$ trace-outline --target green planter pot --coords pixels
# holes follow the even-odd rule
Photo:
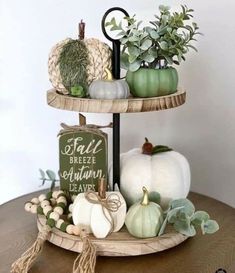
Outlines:
[[[130,88],[132,95],[136,97],[152,97],[163,96],[171,94],[177,92],[178,78],[178,74],[176,69],[172,67],[161,69],[157,69],[141,68],[134,72],[128,71],[126,76],[126,80]]]

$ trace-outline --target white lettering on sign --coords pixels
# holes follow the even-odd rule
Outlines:
[[[71,182],[71,183],[76,181],[89,180],[90,178],[97,179],[95,178],[100,178],[104,177],[103,172],[101,169],[95,170],[90,170],[90,167],[88,166],[81,166],[83,167],[79,168],[77,172],[74,171],[74,167],[71,167],[69,171],[63,171],[60,176],[66,180],[70,180],[68,181]],[[86,170],[87,169],[89,170]]]
[[[96,164],[96,157],[85,156],[83,157],[79,156],[79,157],[70,156],[69,162],[71,163],[69,164]]]
[[[102,140],[98,140],[96,144],[96,140],[93,139],[87,146],[80,143],[83,141],[83,137],[78,137],[76,138],[71,138],[67,140],[67,144],[68,143],[64,148],[64,150],[61,150],[61,154],[70,156],[74,154],[74,152],[77,152],[81,154],[81,155],[88,154],[94,154],[94,155],[100,152],[103,149],[99,149],[99,147],[102,143]]]

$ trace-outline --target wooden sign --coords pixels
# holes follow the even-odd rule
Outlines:
[[[66,190],[73,194],[75,194],[89,190],[98,191],[98,179],[103,178],[107,179],[108,167],[107,150],[107,135],[100,130],[82,127],[77,126],[77,130],[74,125],[71,130],[68,129],[61,133],[60,134],[59,142],[60,170],[60,186],[62,190]]]

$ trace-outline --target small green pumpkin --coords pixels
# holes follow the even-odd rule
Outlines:
[[[128,71],[126,76],[126,80],[130,88],[130,92],[136,97],[152,97],[163,96],[171,94],[177,91],[178,79],[178,74],[176,69],[172,67],[167,67],[169,68],[159,69],[141,68],[134,72]]]
[[[144,187],[142,188],[143,192],[143,198],[141,202],[136,203],[130,207],[126,216],[125,223],[128,230],[130,234],[136,237],[141,238],[148,238],[157,236],[158,233],[162,225],[163,221],[163,213],[161,207],[157,204],[153,202],[150,202],[148,198],[148,193],[147,189]]]
[[[129,97],[130,93],[128,84],[123,80],[114,80],[110,71],[106,68],[105,70],[107,75],[107,79],[97,80],[93,81],[89,87],[89,94],[92,99],[125,99]]]

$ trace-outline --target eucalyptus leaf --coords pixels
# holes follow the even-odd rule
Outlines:
[[[50,170],[46,170],[46,173],[49,179],[52,180],[56,180],[56,175],[54,171]]]
[[[208,213],[204,211],[196,211],[191,218],[191,220],[192,224],[196,227],[200,227],[203,221],[205,222],[210,219],[210,217]]]
[[[150,34],[151,38],[156,39],[158,39],[160,37],[156,30],[151,30]]]
[[[152,43],[153,42],[149,39],[145,39],[147,40],[143,40],[145,41],[141,44],[140,48],[143,50],[147,50],[151,47]]]
[[[56,180],[53,180],[51,183],[51,185],[50,190],[53,191],[53,188],[54,190]]]
[[[168,220],[169,219],[165,218],[161,227],[159,231],[158,236],[159,236],[163,235],[168,222]]]
[[[134,63],[137,58],[137,56],[133,55],[129,55],[128,60],[130,64]]]
[[[168,48],[168,43],[164,41],[163,41],[159,43],[160,48],[164,50],[167,50]]]
[[[195,208],[193,204],[190,200],[182,198],[183,199],[179,199],[171,201],[170,204],[171,209],[178,208],[178,207],[182,207],[181,211],[186,213],[187,215],[191,217],[194,213],[195,212]]]
[[[203,221],[201,226],[203,234],[212,234],[219,230],[219,226],[217,222],[214,220],[210,220],[210,219],[206,221]]]
[[[121,68],[125,69],[126,70],[130,69],[129,68],[129,65],[128,54],[124,53],[122,54],[121,55],[120,62]]]
[[[191,237],[196,235],[196,231],[194,227],[190,224],[190,220],[188,219],[184,221],[176,221],[174,224],[174,229],[180,233],[187,236]]]
[[[152,55],[155,59],[156,58],[158,57],[158,49],[157,51],[156,47],[151,47],[150,49],[149,47],[148,53]]]
[[[140,38],[134,35],[128,38],[129,43],[130,42],[135,42],[140,40]]]
[[[150,54],[147,53],[149,52],[145,52],[141,57],[141,59],[145,61],[146,62],[150,63],[154,61],[156,59]]]
[[[120,40],[122,44],[125,44],[130,40],[126,37],[121,38]]]
[[[150,201],[155,203],[160,204],[161,198],[160,194],[158,192],[154,191],[150,192],[149,192],[148,196]]]
[[[43,179],[41,180],[45,179],[45,172],[41,169],[39,169],[39,170],[41,177],[40,179]]]
[[[139,48],[138,48],[135,46],[130,46],[129,48],[128,46],[128,51],[130,55],[137,56],[139,56],[140,52]]]
[[[130,63],[129,68],[129,70],[133,72],[137,71],[140,67],[141,65],[141,61],[136,61],[132,63]]]

